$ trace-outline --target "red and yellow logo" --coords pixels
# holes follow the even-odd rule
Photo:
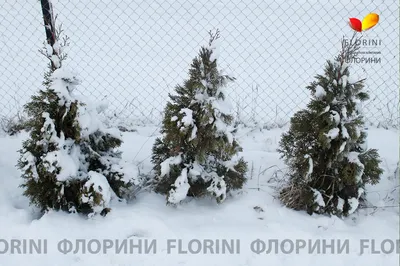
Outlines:
[[[350,18],[349,24],[352,29],[358,32],[360,32],[368,30],[375,26],[379,21],[379,15],[375,13],[370,13],[361,21],[356,18]]]

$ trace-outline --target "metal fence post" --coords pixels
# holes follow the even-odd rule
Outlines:
[[[56,41],[56,37],[55,22],[52,4],[50,0],[41,0],[42,11],[45,29],[46,35],[47,44],[53,47]],[[52,61],[51,63],[52,65],[52,70],[54,70],[57,68]],[[53,55],[57,55],[56,49],[52,49],[53,51]]]

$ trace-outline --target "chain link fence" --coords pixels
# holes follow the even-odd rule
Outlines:
[[[309,92],[305,87],[314,80],[315,75],[322,74],[326,60],[333,59],[340,49],[341,37],[350,38],[354,33],[347,23],[350,17],[362,18],[372,11],[380,15],[380,22],[369,31],[363,32],[361,52],[353,74],[361,78],[366,77],[366,88],[370,93],[371,98],[365,105],[365,116],[370,123],[381,126],[397,126],[399,101],[399,4],[397,0],[322,0],[318,1],[264,0],[220,0],[216,1],[196,0],[113,0],[53,0],[54,12],[58,15],[57,22],[63,24],[64,32],[70,39],[65,66],[77,72],[82,82],[78,91],[92,100],[109,102],[108,116],[123,122],[159,123],[169,93],[173,93],[175,86],[185,80],[192,60],[197,54],[200,46],[207,43],[209,30],[219,29],[221,33],[218,55],[220,69],[235,77],[236,81],[228,87],[229,97],[236,111],[236,118],[243,123],[260,123],[264,125],[277,126],[284,124],[298,110],[305,107],[310,97]],[[40,1],[12,0],[0,0],[0,74],[0,116],[8,117],[19,113],[32,94],[40,88],[48,61],[37,51],[42,47],[45,36]]]

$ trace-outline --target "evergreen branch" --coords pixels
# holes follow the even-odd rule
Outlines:
[[[338,56],[334,57],[336,61],[340,62],[340,65],[343,65],[344,62],[354,58],[360,48],[361,38],[363,37],[356,37],[357,32],[356,34],[355,32],[352,37],[349,41],[350,42],[346,42],[344,37],[342,38],[341,43],[341,50]]]
[[[210,37],[209,44],[210,48],[212,46],[213,42],[220,38],[220,33],[219,29],[216,29],[215,33],[213,33],[210,29],[209,33]]]

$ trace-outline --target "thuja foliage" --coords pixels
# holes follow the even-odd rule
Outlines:
[[[280,142],[279,151],[290,168],[290,177],[288,182],[280,192],[280,198],[285,205],[296,210],[305,210],[309,213],[330,214],[341,216],[346,216],[354,212],[363,198],[365,184],[375,184],[379,181],[382,170],[379,166],[380,158],[376,149],[368,149],[366,141],[367,133],[365,129],[360,103],[368,99],[369,95],[364,90],[364,80],[357,80],[350,76],[350,62],[359,49],[359,43],[353,35],[352,42],[342,42],[342,50],[334,61],[328,61],[323,75],[317,75],[315,80],[306,88],[311,91],[312,97],[306,108],[296,113],[291,119],[289,132],[284,133]]]
[[[210,40],[208,46],[202,47],[197,57],[193,60],[189,73],[189,78],[181,85],[176,86],[174,95],[169,95],[170,100],[165,107],[162,130],[162,137],[156,139],[153,149],[152,160],[156,174],[155,181],[155,192],[167,195],[167,203],[174,204],[178,203],[187,197],[199,197],[207,195],[213,195],[219,203],[225,200],[228,191],[242,188],[245,181],[245,174],[247,170],[247,163],[237,155],[242,149],[233,136],[230,127],[233,120],[232,109],[225,97],[224,89],[227,83],[233,81],[232,77],[223,74],[218,70],[216,57],[214,53],[215,49],[215,42],[219,37],[219,31],[210,34]]]
[[[57,35],[57,42],[52,46],[47,44],[42,53],[50,60],[49,68],[45,75],[43,87],[37,94],[33,95],[30,102],[25,105],[25,110],[29,118],[26,124],[31,136],[22,144],[18,166],[22,171],[24,194],[30,199],[31,203],[39,207],[42,211],[52,210],[61,210],[69,212],[76,212],[91,216],[97,213],[104,215],[110,210],[109,205],[111,199],[122,197],[126,189],[132,184],[126,178],[120,164],[121,154],[117,149],[121,144],[119,133],[103,128],[96,111],[91,109],[74,94],[75,86],[79,83],[75,76],[62,68],[62,61],[67,57],[63,51],[66,42],[61,43],[59,36],[60,31]]]

